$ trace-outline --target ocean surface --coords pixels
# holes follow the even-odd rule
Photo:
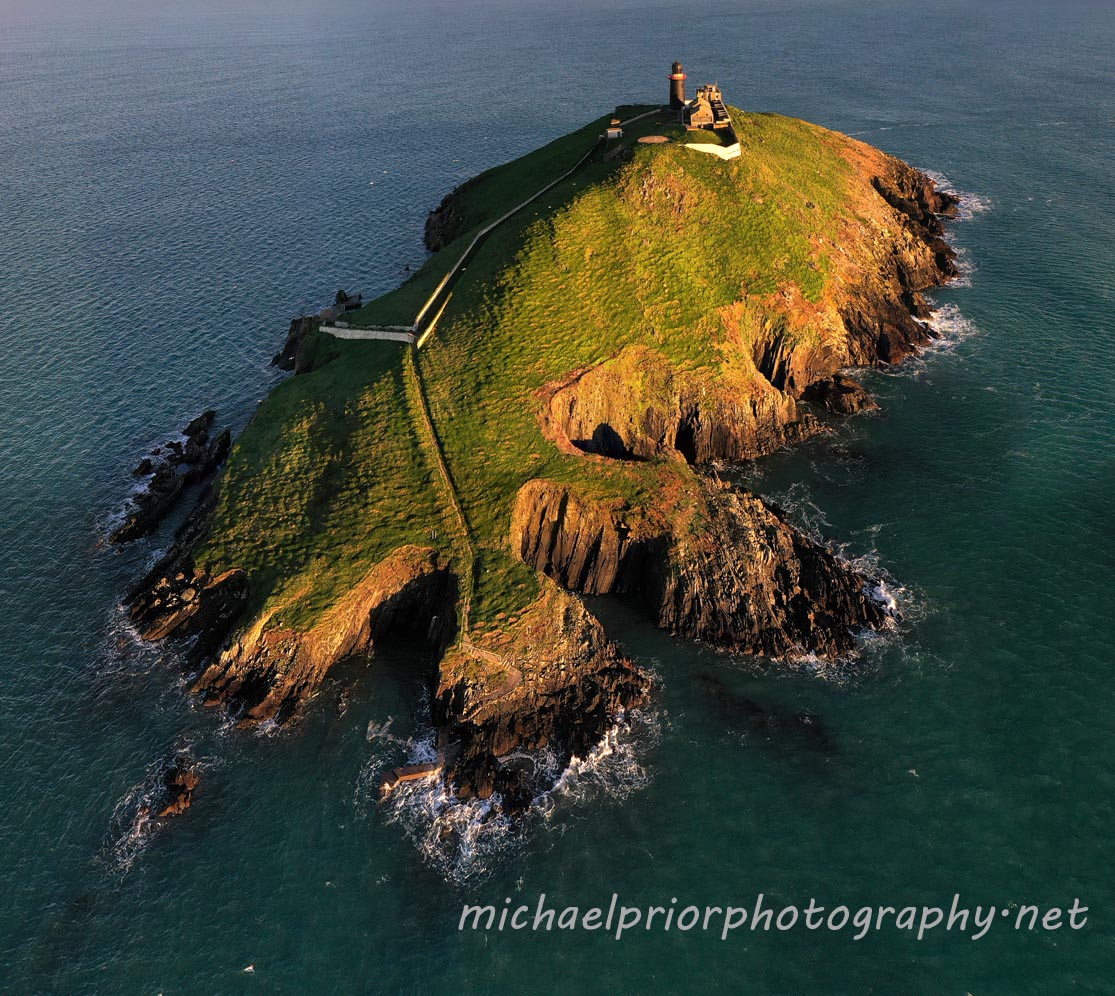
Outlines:
[[[477,1],[72,3],[0,1],[0,990],[18,994],[682,993],[973,996],[1115,992],[1115,683],[1112,679],[1115,483],[1115,198],[1115,12],[1109,3]],[[419,790],[384,810],[373,799],[378,773],[421,748],[421,650],[400,646],[330,683],[302,727],[277,736],[239,733],[187,696],[180,672],[130,640],[117,608],[122,591],[167,542],[169,531],[118,552],[103,542],[140,455],[208,406],[239,428],[277,377],[267,365],[294,313],[326,304],[338,287],[374,296],[421,262],[424,214],[455,184],[627,102],[664,99],[674,57],[699,81],[718,80],[732,103],[807,118],[858,136],[941,176],[964,194],[965,219],[950,227],[968,277],[935,297],[943,343],[898,371],[866,376],[883,409],[738,474],[809,529],[881,569],[905,617],[899,631],[867,643],[858,668],[772,667],[668,638],[621,604],[596,605],[614,634],[660,678],[656,704],[565,777],[520,832],[458,814],[465,850],[449,851]],[[614,892],[628,905],[750,905],[760,891],[769,905],[914,905],[1089,906],[1084,930],[1014,932],[1002,918],[986,934],[810,931],[713,933],[457,932],[461,902],[606,906]],[[131,821],[167,757],[187,747],[203,762],[204,780],[190,813],[154,835]]]

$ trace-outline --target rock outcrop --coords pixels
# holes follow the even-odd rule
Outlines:
[[[819,404],[834,414],[851,415],[860,412],[878,409],[879,405],[863,385],[853,378],[840,374],[835,374],[830,378],[813,383],[804,391],[804,399]]]
[[[297,374],[306,372],[308,368],[307,356],[302,347],[307,337],[321,326],[322,322],[318,316],[302,316],[292,319],[282,348],[272,359],[271,364],[282,370]]]
[[[460,204],[461,194],[477,184],[481,178],[474,177],[458,186],[443,198],[438,207],[429,212],[425,223],[424,240],[426,247],[432,252],[438,252],[464,231],[465,223]]]
[[[573,756],[584,756],[596,745],[624,711],[646,702],[650,686],[649,676],[627,659],[581,602],[551,585],[505,636],[499,663],[479,657],[467,645],[452,649],[443,661],[435,703],[435,721],[443,731],[446,776],[461,798],[486,798],[498,792],[507,811],[522,811],[538,793],[550,787],[555,773],[540,765],[536,752],[547,747],[550,759],[561,771]]]
[[[163,796],[156,813],[157,817],[162,818],[180,815],[191,806],[194,793],[200,783],[200,777],[191,765],[183,763],[177,763],[164,772],[162,778],[162,788]]]
[[[444,560],[431,548],[404,547],[376,566],[309,630],[299,630],[263,614],[230,644],[226,639],[233,622],[240,618],[249,598],[248,579],[239,571],[229,571],[215,578],[194,566],[188,552],[163,562],[129,598],[131,617],[145,639],[156,641],[172,636],[187,645],[187,661],[208,664],[192,685],[208,707],[223,704],[232,709],[243,725],[291,718],[314,695],[332,664],[348,656],[370,650],[375,642],[394,630],[407,629],[443,648],[455,630],[456,581]]]
[[[885,366],[898,363],[935,337],[923,291],[943,284],[956,275],[955,252],[942,240],[941,214],[955,212],[956,197],[937,190],[930,179],[905,164],[872,150],[872,190],[894,209],[889,221],[898,227],[884,238],[858,239],[855,253],[840,256],[841,292],[811,306],[792,288],[786,288],[767,303],[772,314],[786,316],[780,321],[757,320],[758,331],[750,331],[750,356],[739,357],[729,341],[722,344],[723,363],[715,376],[674,368],[659,351],[642,345],[628,346],[595,366],[576,371],[539,392],[545,434],[566,452],[581,452],[619,460],[682,459],[692,464],[753,459],[809,437],[821,427],[796,401],[805,398],[835,413],[849,414],[877,407],[864,388],[838,371],[848,366]],[[824,331],[810,338],[797,333],[801,321],[813,321]],[[729,331],[737,318],[728,307],[720,318]]]
[[[112,543],[125,543],[153,532],[179,503],[188,487],[209,477],[226,458],[231,446],[231,431],[226,429],[214,437],[210,437],[217,413],[210,410],[195,418],[185,427],[180,438],[172,439],[143,458],[133,471],[133,476],[149,478],[144,487],[132,495],[125,510],[122,523],[110,534]]]
[[[712,379],[674,370],[659,352],[637,345],[588,370],[578,372],[543,392],[543,423],[547,436],[568,453],[578,451],[623,460],[680,459],[694,464],[752,459],[805,439],[818,429],[813,417],[799,408],[795,399],[759,377],[740,383],[727,378]]]
[[[603,504],[566,486],[543,480],[530,481],[519,493],[512,521],[512,544],[524,562],[556,580],[563,588],[588,594],[632,594],[643,600],[656,624],[673,633],[699,639],[723,648],[775,657],[807,652],[833,657],[853,648],[856,630],[883,625],[887,614],[868,594],[869,579],[789,525],[781,513],[753,495],[702,477],[697,490],[650,508],[632,507],[622,502]]]

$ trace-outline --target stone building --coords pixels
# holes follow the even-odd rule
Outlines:
[[[731,121],[718,84],[707,84],[698,88],[696,96],[682,107],[681,112],[682,123],[689,129],[707,129],[718,130],[731,128]]]

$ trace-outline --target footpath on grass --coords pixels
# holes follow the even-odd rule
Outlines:
[[[592,156],[604,140],[598,137],[588,151],[567,170],[479,231],[421,306],[411,326],[388,325],[352,326],[342,322],[322,326],[321,330],[339,339],[354,340],[390,340],[421,347],[435,328],[449,301],[452,285],[489,234],[501,225],[578,171]],[[621,128],[661,111],[658,107],[619,122]],[[423,322],[432,314],[424,327]]]
[[[423,440],[436,468],[459,529],[458,546],[465,569],[460,572],[463,585],[460,614],[460,645],[463,650],[497,665],[506,666],[500,655],[476,645],[470,639],[471,604],[476,585],[478,562],[467,519],[430,412],[416,352],[434,331],[452,296],[452,284],[491,232],[576,172],[592,157],[604,140],[599,137],[586,153],[567,170],[479,231],[425,301],[411,326],[390,325],[354,327],[342,323],[322,326],[322,331],[344,340],[385,340],[402,342],[414,348],[407,350],[403,365],[412,407],[417,414]],[[500,697],[516,687],[522,677],[516,669],[508,667],[509,677],[505,686],[484,700]],[[660,112],[661,108],[656,108],[620,122],[621,127]]]

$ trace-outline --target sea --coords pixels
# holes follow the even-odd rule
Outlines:
[[[744,994],[748,996],[1047,996],[1115,993],[1115,618],[1115,198],[1115,11],[1109,2],[838,0],[266,0],[0,0],[0,991],[16,994]],[[630,604],[594,602],[611,633],[657,677],[655,701],[568,770],[519,827],[416,787],[379,806],[374,789],[385,769],[430,750],[423,691],[431,660],[405,643],[339,669],[296,729],[243,732],[192,699],[176,662],[136,643],[118,608],[123,591],[169,542],[173,526],[121,550],[105,542],[141,456],[207,407],[239,429],[279,376],[268,364],[292,316],[325,305],[339,288],[375,296],[422,263],[425,213],[454,185],[626,103],[664,100],[675,57],[695,82],[718,81],[733,105],[797,116],[852,134],[931,172],[964,199],[950,230],[965,277],[933,298],[940,343],[898,369],[864,376],[882,406],[797,449],[727,472],[782,507],[798,525],[878,572],[903,621],[863,645],[857,662],[768,662],[720,653],[658,631]],[[459,930],[463,904],[544,907],[733,907],[914,908],[993,910],[989,929],[899,929],[893,915],[857,940],[851,927],[663,930]],[[140,814],[167,764],[184,751],[203,772],[191,810],[161,827]],[[1025,906],[1066,910],[1060,929],[1014,929]]]

